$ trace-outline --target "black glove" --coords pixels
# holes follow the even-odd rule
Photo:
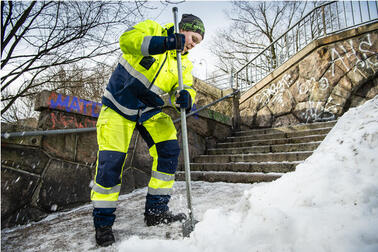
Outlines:
[[[182,108],[186,109],[186,112],[189,112],[191,109],[192,104],[191,99],[191,97],[188,91],[186,90],[181,90],[179,93],[179,95],[176,100],[176,104],[179,105],[180,108]]]
[[[166,50],[177,50],[181,51],[184,49],[185,41],[185,35],[179,33],[175,33],[170,35],[165,39],[165,44]]]

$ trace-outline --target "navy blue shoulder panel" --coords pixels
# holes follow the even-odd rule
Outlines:
[[[174,32],[174,26],[171,26],[167,31],[167,35],[173,34]]]

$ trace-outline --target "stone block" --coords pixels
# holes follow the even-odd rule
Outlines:
[[[62,111],[72,113],[84,115],[97,118],[99,114],[102,104],[94,101],[90,101],[78,98],[80,97],[59,94],[54,92],[43,90],[37,97],[35,101],[35,110],[39,111],[43,110],[47,108],[49,109]]]
[[[329,98],[326,104],[335,105],[343,107],[348,99],[350,95],[350,93],[347,94],[349,95],[345,95],[343,92],[343,89],[338,88],[337,90],[335,87],[334,91]]]
[[[307,102],[298,103],[293,112],[293,113],[298,120],[302,123],[308,123],[322,121],[326,121],[333,120],[335,119],[335,115],[324,107],[324,102],[315,102],[309,101]]]
[[[315,79],[307,79],[300,76],[296,81],[290,88],[290,92],[294,98],[295,102],[297,103],[304,102],[308,101],[309,98],[315,82]]]
[[[367,99],[371,99],[375,97],[377,94],[378,96],[378,78],[375,78],[374,80],[370,82],[370,87],[366,93],[365,96]]]
[[[351,70],[353,71],[349,71],[347,74],[348,79],[350,80],[353,87],[352,86],[352,90],[357,90],[366,80],[366,76],[361,73],[360,71],[356,70],[357,71]]]
[[[142,138],[143,137],[139,136],[132,163],[128,159],[126,162],[126,167],[132,166],[148,174],[150,174],[153,161],[153,160],[149,153],[149,149],[146,143]],[[129,156],[131,157],[132,153],[129,153],[128,157]]]
[[[240,112],[241,120],[241,122],[245,125],[249,126],[253,126],[254,122],[257,112],[258,111],[248,108],[245,109]]]
[[[13,144],[20,145],[37,147],[41,146],[43,136],[30,136],[12,137],[8,137],[7,139],[7,133],[5,133],[5,138],[2,139],[2,144]],[[14,131],[8,131],[11,132],[16,132]]]
[[[71,161],[75,161],[76,153],[76,143],[78,140],[78,135],[72,134],[61,134],[59,135],[51,135],[45,136],[42,144],[42,148],[47,152],[53,156],[56,157]]]
[[[349,97],[351,93],[351,91],[346,90],[341,87],[342,86],[337,85],[332,91],[331,95],[334,101],[336,99],[341,102],[341,98],[336,98],[336,96],[344,98],[344,100],[347,100]],[[344,104],[340,103],[338,104],[343,105],[346,103],[344,101]]]
[[[290,68],[288,72],[288,75],[284,75],[284,77],[283,77],[287,84],[287,87],[290,87],[296,82],[300,75],[299,74],[299,66],[298,64],[293,67]]]
[[[299,74],[302,78],[309,79],[314,78],[315,80],[319,80],[326,70],[328,69],[330,60],[331,60],[331,56],[329,48],[327,46],[323,46],[323,47],[317,49],[316,51],[309,55],[298,64],[299,66]]]
[[[273,116],[271,112],[268,107],[265,107],[263,108],[257,112],[256,119],[256,126],[261,127],[271,127],[272,125]]]
[[[34,148],[14,145],[8,145],[4,144],[1,149],[1,155],[2,159],[1,163],[6,166],[11,167],[15,169],[38,175],[42,174],[42,173],[48,162],[49,158],[44,152],[38,149]]]
[[[1,125],[1,131],[2,133],[7,132],[16,132],[29,131],[36,130],[38,123],[37,119],[35,118],[28,118],[24,119],[20,119],[18,120],[19,121],[6,123],[2,122]]]
[[[151,172],[147,173],[138,169],[134,167],[133,168],[134,184],[135,188],[139,188],[146,187],[148,184],[150,180],[151,176]]]
[[[135,184],[135,180],[134,173],[135,175],[134,169],[136,168],[130,167],[124,167],[123,173],[122,176],[122,182],[120,194],[124,194],[132,192],[136,187]]]
[[[33,193],[36,187],[40,177],[23,172],[20,170],[11,169],[4,165],[2,165],[1,170],[1,213],[2,219],[14,215],[15,212],[20,209],[25,205],[31,202]],[[18,219],[13,220],[18,222]]]
[[[340,79],[348,73],[348,71],[345,71],[345,67],[344,70],[341,65],[343,64],[338,61],[336,62],[331,62],[330,65],[329,69],[325,72],[321,79],[323,79],[326,84],[324,85],[328,85],[331,89],[332,88],[340,81]]]
[[[349,91],[347,92],[352,92],[352,88],[353,88],[351,81],[345,76],[341,78],[337,85],[339,87],[344,90]]]
[[[195,78],[193,84],[194,89],[198,92],[196,93],[202,93],[207,95],[205,96],[210,96],[214,99],[218,99],[222,97],[222,91],[219,89],[202,81],[199,79]]]
[[[97,118],[90,117],[81,115],[76,115],[72,113],[62,112],[64,111],[58,111],[46,109],[41,112],[39,118],[38,127],[43,130],[58,129],[66,129],[85,128],[96,127]]]
[[[39,198],[38,205],[47,212],[53,212],[82,204],[90,201],[90,196],[92,176],[89,166],[82,165],[77,163],[66,162],[60,160],[52,159],[48,166],[44,175],[42,184],[39,191]]]
[[[98,145],[97,144],[97,136],[95,131],[92,132],[84,134],[78,134],[78,138],[76,152],[75,161],[76,161],[89,164],[91,163],[95,163],[97,158]]]
[[[232,125],[232,122],[230,117],[217,111],[212,110],[208,109],[206,109],[199,112],[198,111],[198,115],[207,119],[209,119],[217,121],[217,123],[219,123],[230,126]],[[196,119],[198,119],[195,117],[190,117]]]
[[[40,210],[40,209],[28,206],[24,206],[24,207],[17,210],[10,215],[8,216],[2,216],[1,223],[1,228],[5,228],[10,227],[17,225],[24,225],[32,221],[36,222],[41,220],[46,217],[47,217],[48,214]]]
[[[205,139],[207,138],[201,135],[200,135],[195,131],[189,127],[188,131],[188,135],[189,153],[190,163],[194,158],[195,157],[204,154],[206,149],[206,144]],[[179,163],[180,164],[184,164],[183,146],[181,130],[179,127],[178,132],[178,140],[180,148]],[[213,137],[220,139],[219,138],[225,137],[223,136],[225,135],[221,135],[221,129],[219,130],[218,131],[215,124],[213,124],[213,128],[211,130],[215,132],[219,131],[219,135]],[[229,132],[227,135],[231,134]]]
[[[269,110],[271,111],[274,117],[278,117],[278,116],[289,113],[292,110],[295,103],[293,96],[289,90],[288,89],[283,92],[275,95],[271,100],[268,105]]]
[[[365,98],[358,96],[352,95],[350,98],[350,108],[357,107],[363,104],[367,101]]]
[[[286,114],[288,115],[282,115],[275,119],[272,125],[272,127],[277,127],[293,125],[299,124],[300,122],[295,116],[291,114]]]

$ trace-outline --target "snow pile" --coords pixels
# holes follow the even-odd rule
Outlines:
[[[253,186],[247,191],[239,202],[232,210],[216,209],[209,210],[204,214],[203,219],[196,227],[190,238],[181,240],[144,240],[135,236],[121,242],[118,248],[121,251],[155,251],[160,250],[165,252],[176,251],[200,252],[211,251],[217,252],[228,251],[344,251],[378,251],[378,96],[358,108],[351,109],[341,118],[312,156],[299,166],[295,172],[286,174],[278,180]]]

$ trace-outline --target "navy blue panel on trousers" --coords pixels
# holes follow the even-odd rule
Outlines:
[[[178,159],[180,151],[179,145],[177,140],[167,140],[169,141],[159,142],[161,143],[156,143],[156,146],[158,157],[157,171],[163,172],[165,173],[174,174],[176,170],[178,162]]]
[[[163,213],[169,210],[168,206],[168,202],[169,202],[171,196],[169,195],[155,195],[147,194],[146,199],[145,209],[145,213],[150,214],[158,214]]]
[[[96,183],[104,187],[112,187],[116,185],[120,184],[120,177],[123,165],[126,157],[125,153],[114,151],[99,151],[97,172],[96,179]]]
[[[144,140],[146,142],[148,146],[148,148],[151,148],[154,144],[154,142],[150,134],[144,126],[142,125],[137,124],[136,127]]]
[[[116,217],[114,213],[116,209],[117,208],[94,208],[93,213],[94,222],[94,226],[97,227],[112,226],[115,220],[115,216]]]

